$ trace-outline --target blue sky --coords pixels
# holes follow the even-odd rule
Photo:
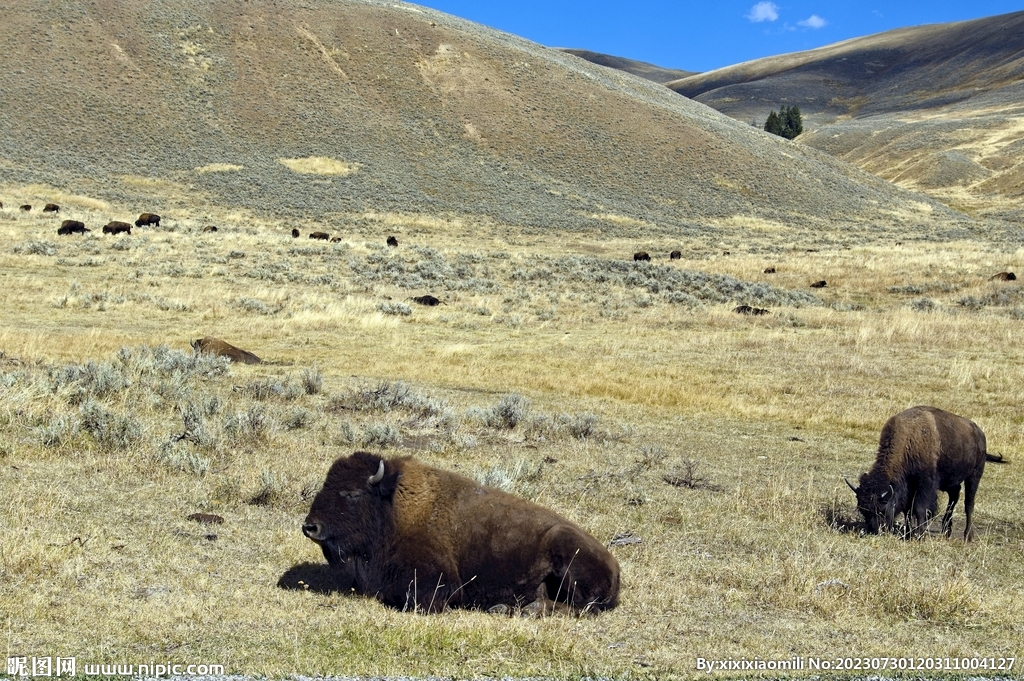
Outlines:
[[[417,3],[515,34],[551,47],[575,47],[648,62],[665,67],[696,71],[704,71],[760,57],[814,48],[851,38],[908,26],[966,20],[1024,10],[1024,0],[928,0],[849,0],[834,2],[807,0],[706,0],[700,3],[677,0],[471,0],[425,0]]]

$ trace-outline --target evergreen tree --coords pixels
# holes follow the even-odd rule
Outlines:
[[[791,107],[782,106],[777,114],[774,110],[769,114],[764,126],[764,131],[789,139],[793,139],[804,131],[803,130],[801,114],[798,106],[795,105]]]
[[[765,131],[773,134],[781,136],[783,129],[781,120],[774,110],[769,115],[765,123],[764,128]]]

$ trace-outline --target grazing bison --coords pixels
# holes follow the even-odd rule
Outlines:
[[[929,406],[917,406],[901,412],[889,419],[882,429],[876,461],[870,471],[860,476],[858,488],[847,482],[856,495],[858,508],[864,517],[866,530],[871,533],[894,528],[896,516],[903,512],[908,526],[906,535],[921,535],[937,509],[937,490],[948,494],[948,502],[942,521],[942,529],[947,537],[951,535],[953,510],[959,498],[962,483],[965,489],[964,507],[966,516],[965,540],[970,541],[973,535],[972,517],[976,492],[987,460],[1000,462],[1002,458],[986,454],[986,436],[975,423],[963,417]]]
[[[733,309],[734,313],[757,316],[765,315],[770,313],[769,310],[761,308],[754,307],[747,305],[740,305]]]
[[[387,246],[392,247],[398,247],[398,239],[394,236],[388,236],[386,240]]]
[[[618,604],[619,568],[617,561],[602,544],[578,526],[543,507],[456,474],[425,465],[409,457],[385,460],[364,451],[336,459],[301,528],[304,534],[319,545],[328,562],[344,573],[357,593],[374,596],[389,607],[437,612],[453,606],[505,612],[518,607],[531,614],[550,614],[557,611],[579,614],[611,609]]]
[[[151,225],[160,226],[161,215],[147,213],[142,213],[135,222],[135,226],[139,227]]]
[[[340,243],[343,239],[339,236],[335,236],[330,239],[331,244],[332,243]]]
[[[261,359],[255,355],[249,352],[236,347],[222,340],[208,336],[195,341],[191,341],[190,344],[197,353],[214,355],[226,357],[233,362],[239,362],[247,364],[256,364],[261,363]]]
[[[328,233],[319,231],[309,233],[309,238],[313,239],[324,240],[329,240],[330,237]]]
[[[131,234],[131,225],[128,223],[120,221],[112,221],[103,227],[102,232],[105,234],[110,234],[114,235],[124,233]]]
[[[296,228],[291,229],[291,234],[293,238],[298,238],[300,235],[300,231]]]
[[[824,288],[828,285],[827,284],[825,280],[820,280],[810,284],[811,289],[812,288]]]
[[[774,267],[768,267],[763,270],[764,275],[765,274],[772,274],[776,273],[776,268]]]
[[[633,254],[633,261],[652,261],[650,256],[647,252],[641,251]]]
[[[441,300],[432,295],[426,294],[428,295],[418,296],[410,298],[412,301],[418,304],[428,306],[435,306],[443,303]]]
[[[676,260],[681,259],[682,254],[680,250],[675,250],[670,253],[670,260]]]
[[[1010,272],[1000,272],[990,277],[989,281],[1015,281],[1017,278],[1014,273]]]
[[[60,208],[57,204],[47,203],[42,210],[45,212],[59,212]]]
[[[20,206],[20,210],[26,212],[31,211],[32,206],[30,205],[32,204],[24,204]]]
[[[70,235],[75,233],[79,233],[83,234],[92,230],[86,228],[83,222],[74,220],[64,220],[57,231],[57,235]]]

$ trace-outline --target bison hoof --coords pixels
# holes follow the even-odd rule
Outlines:
[[[502,615],[506,616],[510,614],[510,609],[508,605],[502,604],[497,604],[487,609],[487,614],[498,615]]]

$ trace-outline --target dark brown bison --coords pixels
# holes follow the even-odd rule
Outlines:
[[[1000,272],[990,277],[989,281],[1015,281],[1017,278],[1014,273],[1010,272]]]
[[[153,225],[159,227],[161,218],[158,214],[142,213],[135,222],[135,226],[138,227]]]
[[[769,310],[761,308],[754,307],[747,305],[740,305],[733,309],[734,313],[757,316],[765,315],[770,313]]]
[[[889,419],[882,429],[876,461],[871,469],[860,477],[859,486],[855,488],[847,481],[857,496],[858,508],[864,517],[866,530],[871,533],[894,528],[896,516],[904,514],[908,536],[921,535],[937,510],[937,493],[940,489],[948,495],[948,503],[942,521],[942,529],[947,537],[951,535],[953,510],[959,498],[962,483],[965,489],[964,507],[966,516],[965,540],[970,541],[973,534],[972,517],[976,492],[987,460],[1001,461],[1001,457],[987,455],[985,435],[975,423],[963,417],[929,406],[917,406],[901,412]]]
[[[232,362],[250,364],[258,364],[262,360],[254,354],[236,347],[222,340],[208,336],[195,341],[191,341],[190,344],[197,353],[209,354],[226,357]]]
[[[24,204],[19,207],[21,211],[25,211],[26,212],[31,211],[32,206],[30,205],[32,204]]]
[[[86,228],[83,222],[74,220],[64,220],[57,231],[57,235],[68,235],[76,233],[80,233],[83,234],[92,230]]]
[[[398,247],[398,239],[394,236],[388,236],[386,240],[387,246],[392,247]]]
[[[765,274],[772,274],[776,273],[776,268],[774,267],[768,267],[763,270],[764,275]]]
[[[204,226],[202,230],[203,233],[214,233],[218,231],[218,227],[213,225],[207,225],[209,226]]]
[[[810,284],[811,289],[812,288],[824,288],[828,285],[827,284],[825,280],[820,280]]]
[[[607,548],[578,526],[547,509],[507,493],[481,485],[460,475],[425,465],[409,457],[386,460],[364,451],[334,461],[302,527],[303,533],[318,544],[328,562],[342,573],[357,593],[373,596],[390,607],[438,612],[450,607],[480,608],[502,613],[520,607],[528,614],[581,613],[613,609],[618,603],[619,565]]]
[[[328,233],[320,231],[316,231],[309,234],[309,238],[313,239],[324,240],[329,240],[330,236]]]
[[[410,298],[412,301],[418,304],[428,306],[435,306],[443,303],[444,302],[432,295],[426,294],[428,295],[418,296]]]
[[[300,231],[296,228],[291,229],[291,234],[293,238],[298,238],[300,235]]]
[[[675,250],[670,253],[670,260],[676,260],[681,259],[682,254],[680,250]]]
[[[335,236],[330,239],[331,244],[332,243],[340,243],[343,239],[339,236]]]
[[[120,221],[112,221],[103,227],[102,232],[105,234],[110,234],[114,235],[124,233],[131,234],[131,225],[128,223]]]
[[[652,261],[650,256],[647,252],[641,251],[634,254],[633,257],[634,261]]]
[[[59,205],[51,203],[47,203],[42,210],[45,212],[59,212]]]

